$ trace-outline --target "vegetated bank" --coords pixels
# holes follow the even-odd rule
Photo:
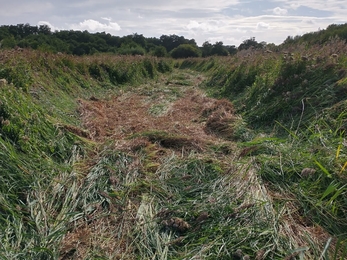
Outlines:
[[[346,96],[347,92],[347,46],[345,40],[341,40],[337,37],[333,37],[322,44],[309,45],[305,43],[281,46],[277,52],[250,49],[239,53],[233,58],[219,59],[213,58],[202,60],[185,60],[180,67],[209,72],[210,77],[205,88],[211,95],[220,98],[227,98],[233,102],[237,113],[241,115],[247,126],[254,131],[252,135],[245,135],[243,146],[255,157],[258,173],[264,183],[274,195],[273,200],[287,217],[296,219],[304,227],[322,227],[330,232],[331,238],[326,240],[326,249],[333,244],[339,249],[346,246],[346,225],[345,218],[347,210],[346,197],[346,184],[347,146],[346,142],[347,110]],[[300,206],[293,211],[290,205],[293,199]],[[341,259],[337,255],[329,257]]]

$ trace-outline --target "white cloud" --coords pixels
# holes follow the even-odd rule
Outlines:
[[[302,23],[310,24],[311,25],[315,24],[315,21],[311,19],[306,19],[302,20]]]
[[[237,27],[235,30],[236,32],[240,34],[244,34],[247,33],[247,30]]]
[[[111,22],[113,20],[111,18],[107,17],[101,17],[101,19]]]
[[[116,32],[121,30],[121,27],[115,22],[111,22],[111,19],[107,18],[101,18],[108,21],[108,23],[102,23],[98,21],[91,19],[83,20],[85,21],[78,23],[80,24],[72,24],[70,27],[75,30],[86,30],[90,32],[97,32],[104,31],[112,33]]]
[[[218,24],[220,24],[220,21],[210,20],[211,21],[202,22],[198,22],[194,20],[191,20],[187,26],[184,27],[188,29],[188,30],[197,31],[209,32],[218,30]]]
[[[188,25],[186,27],[191,30],[191,29],[195,29],[200,28],[201,25],[196,21],[190,21]]]
[[[258,22],[256,26],[257,31],[258,30],[262,30],[267,29],[271,26],[270,25],[264,22]]]
[[[54,26],[49,22],[45,21],[40,21],[36,24],[41,25],[46,25],[51,28],[51,30],[52,32],[56,30],[58,30],[60,29]]]
[[[302,5],[297,2],[293,2],[295,3],[290,3],[290,8],[295,10],[301,6]]]
[[[225,38],[223,36],[220,36],[216,37],[210,37],[206,40],[209,41],[210,43],[214,43],[222,41],[224,44]]]
[[[283,9],[279,7],[277,7],[273,9],[273,13],[276,15],[283,15],[287,14],[287,9]]]

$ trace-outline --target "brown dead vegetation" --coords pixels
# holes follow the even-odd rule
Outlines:
[[[232,128],[230,124],[234,119],[233,112],[234,112],[232,104],[226,100],[216,100],[203,96],[198,90],[190,90],[185,93],[185,96],[168,105],[169,107],[165,113],[158,116],[149,113],[150,107],[157,101],[149,100],[147,96],[131,93],[118,96],[106,101],[93,98],[89,100],[79,100],[80,104],[79,112],[84,120],[84,126],[89,130],[91,139],[95,141],[103,141],[107,139],[118,140],[117,144],[117,148],[136,150],[147,145],[147,142],[156,143],[165,148],[177,150],[184,148],[190,150],[203,151],[206,144],[218,141],[220,137],[227,138],[232,138]],[[157,130],[167,133],[167,135],[156,135]],[[152,135],[147,133],[152,131]]]
[[[211,133],[222,136],[227,139],[233,139],[233,131],[232,124],[235,120],[234,109],[231,103],[225,99],[223,99],[214,102],[208,107],[203,110],[203,116],[206,116],[207,118],[205,129],[206,133]]]
[[[90,255],[90,249],[93,248],[100,250],[111,259],[135,259],[134,255],[132,254],[134,249],[128,245],[130,244],[129,237],[122,235],[120,238],[117,232],[117,228],[120,222],[121,223],[125,221],[119,219],[115,216],[109,215],[95,220],[89,224],[83,224],[79,227],[72,230],[66,234],[60,248],[60,260],[77,259],[92,259]],[[130,232],[131,228],[130,223],[134,223],[131,220],[125,228]]]
[[[78,136],[86,138],[90,138],[90,136],[88,132],[75,126],[69,125],[63,125],[63,129],[65,129],[65,130],[74,134]]]

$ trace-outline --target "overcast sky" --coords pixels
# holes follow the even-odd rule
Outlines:
[[[0,0],[0,25],[27,23],[32,25],[47,24],[54,30],[87,30],[91,32],[107,32],[113,35],[123,36],[135,33],[142,34],[146,37],[159,37],[163,34],[167,35],[176,34],[189,39],[194,38],[200,46],[205,40],[214,43],[221,40],[225,44],[238,46],[244,40],[254,36],[258,42],[264,41],[268,43],[280,44],[289,36],[295,36],[325,28],[332,23],[337,24],[347,23],[347,8],[346,0],[308,0],[304,1],[286,0],[249,1],[233,0],[145,0],[53,0],[49,1],[39,0]]]

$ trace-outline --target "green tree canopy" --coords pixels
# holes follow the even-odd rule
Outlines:
[[[184,58],[195,57],[199,57],[200,55],[198,48],[190,44],[181,44],[176,48],[171,51],[171,56],[174,58]]]
[[[157,57],[165,57],[167,55],[167,51],[166,51],[165,47],[161,46],[156,46],[153,51],[153,55]]]
[[[223,56],[228,56],[229,54],[229,53],[225,46],[224,46],[222,41],[218,41],[220,42],[216,42],[213,46],[211,52],[212,55]]]
[[[256,49],[258,49],[263,48],[263,44],[262,43],[258,43],[255,39],[255,37],[250,37],[252,38],[243,41],[238,48],[238,50],[244,50],[248,49],[252,47]]]

